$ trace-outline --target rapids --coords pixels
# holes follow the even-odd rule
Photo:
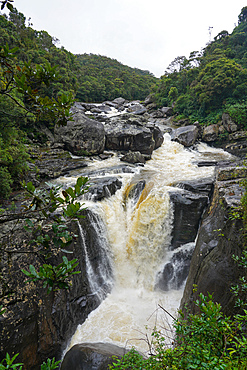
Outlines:
[[[79,325],[68,346],[66,351],[75,344],[85,342],[105,342],[112,343],[122,346],[134,346],[139,350],[145,353],[149,352],[152,345],[152,332],[154,328],[165,331],[168,336],[168,345],[172,338],[171,327],[172,319],[160,307],[168,311],[171,315],[176,316],[183,290],[155,291],[154,288],[157,275],[167,261],[171,259],[173,252],[169,250],[173,220],[173,211],[169,198],[169,191],[179,181],[214,177],[214,167],[197,167],[197,161],[224,160],[231,158],[231,155],[219,149],[215,149],[203,144],[198,144],[195,150],[186,149],[178,143],[171,141],[169,134],[164,134],[164,144],[152,154],[152,158],[142,167],[135,167],[134,173],[118,173],[113,176],[119,176],[123,185],[114,195],[99,202],[86,201],[86,206],[99,216],[104,225],[105,235],[111,250],[114,278],[112,291],[101,303],[98,308],[91,313],[83,324]],[[90,160],[88,169],[90,172],[104,168],[107,176],[112,175],[111,168],[119,164],[119,157],[116,155],[104,161]],[[129,196],[132,188],[141,181],[146,183],[138,199]],[[69,185],[75,182],[77,177],[81,175],[80,171],[76,171],[71,177],[60,178],[59,183]],[[91,279],[91,290],[96,290],[92,272],[88,265],[88,274],[92,274]]]

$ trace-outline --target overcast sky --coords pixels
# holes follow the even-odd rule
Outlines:
[[[238,21],[238,16],[242,8],[247,5],[247,1],[235,0],[236,1],[214,0],[199,1],[194,0],[100,0],[14,0],[14,6],[28,18],[31,17],[34,29],[47,31],[51,36],[57,37],[60,41],[59,45],[76,54],[91,53],[102,55],[116,59],[124,64],[142,69],[148,70],[158,77],[162,75],[170,63],[178,56],[184,56],[188,57],[191,51],[200,51],[210,39],[209,27],[211,27],[211,41],[221,30],[227,30],[230,34]]]

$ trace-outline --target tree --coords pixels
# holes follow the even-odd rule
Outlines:
[[[171,62],[167,68],[167,72],[170,73],[179,72],[183,69],[187,67],[188,63],[188,61],[185,56],[178,56]]]
[[[247,75],[247,71],[243,70],[242,67],[235,62],[229,59],[225,58],[221,58],[207,64],[200,72],[197,79],[193,83],[192,88],[196,95],[199,103],[202,106],[207,110],[212,107],[216,108],[220,108],[225,100],[232,95],[235,88],[240,82],[242,83],[246,81]]]
[[[51,66],[48,62],[44,65],[33,65],[29,62],[21,66],[16,63],[15,58],[18,48],[10,49],[7,43],[6,45],[1,47],[0,52],[0,95],[6,96],[13,100],[16,104],[26,112],[36,116],[39,119],[53,119],[55,123],[65,125],[71,118],[69,110],[73,102],[72,95],[63,94],[56,99],[47,97],[42,94],[42,90],[43,86],[49,86],[52,81],[56,81],[60,78],[56,71],[56,66]],[[18,97],[15,96],[15,91],[22,95],[22,100]]]
[[[227,30],[224,30],[220,32],[214,39],[216,41],[221,40],[221,39],[229,36],[229,34]]]
[[[13,4],[12,6],[13,0],[2,0],[1,2],[0,0],[1,4],[1,10],[3,10],[5,6],[11,11],[13,10]]]
[[[238,17],[238,24],[245,22],[247,19],[247,5],[245,8],[244,6],[241,10],[241,12]]]
[[[178,96],[178,91],[176,87],[172,86],[169,91],[168,96],[169,99],[172,105],[175,102]]]

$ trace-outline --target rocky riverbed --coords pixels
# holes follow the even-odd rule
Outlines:
[[[98,174],[104,170],[104,161],[116,155],[123,163],[112,171],[132,172],[136,167],[143,166],[151,158],[154,151],[163,144],[163,133],[169,133],[172,139],[192,151],[199,141],[222,148],[235,156],[231,159],[222,161],[204,157],[197,165],[215,168],[215,175],[202,181],[189,181],[173,184],[183,191],[173,192],[169,196],[174,207],[174,224],[171,244],[174,249],[185,243],[194,240],[199,231],[190,269],[190,256],[186,259],[185,268],[181,271],[182,283],[189,272],[181,307],[187,303],[191,309],[195,310],[193,303],[197,296],[193,289],[193,284],[198,284],[198,292],[214,292],[214,298],[222,304],[225,312],[231,314],[233,307],[233,301],[230,291],[231,284],[237,281],[240,272],[231,258],[232,254],[240,255],[242,248],[240,233],[241,221],[228,219],[232,206],[239,206],[242,193],[241,179],[246,177],[246,171],[242,164],[242,159],[246,153],[246,133],[226,115],[222,115],[222,121],[215,125],[204,127],[196,122],[192,125],[185,121],[176,121],[176,116],[170,106],[158,110],[150,97],[143,102],[128,102],[121,98],[100,104],[75,103],[73,109],[74,119],[65,127],[57,127],[53,133],[48,132],[46,146],[30,145],[29,150],[32,161],[29,165],[30,170],[26,181],[32,181],[36,186],[40,186],[46,181],[70,174],[77,169],[90,177],[90,161],[97,159],[101,164]],[[27,248],[27,253],[19,253],[27,245],[28,237],[21,221],[17,224],[13,218],[7,222],[5,216],[1,216],[1,244],[11,246],[9,253],[1,249],[1,303],[8,310],[0,318],[1,344],[1,352],[20,353],[19,360],[25,362],[25,369],[32,370],[38,369],[40,363],[48,357],[60,357],[66,343],[76,328],[99,303],[96,297],[91,293],[85,270],[85,252],[79,242],[73,243],[71,250],[79,260],[79,268],[83,275],[74,275],[72,287],[69,292],[60,291],[47,295],[41,286],[30,283],[24,283],[26,277],[20,273],[20,268],[27,269],[29,264],[40,265]],[[94,173],[90,192],[96,202],[114,194],[122,185],[120,180],[111,176],[103,180]],[[89,211],[81,225],[87,232],[86,236],[92,262],[97,265],[101,263],[99,251],[102,241],[93,227]],[[172,280],[172,266],[164,266],[156,288],[166,290]],[[20,203],[21,194],[13,194],[12,200]],[[102,287],[105,295],[112,287]],[[61,260],[54,253],[53,262]]]

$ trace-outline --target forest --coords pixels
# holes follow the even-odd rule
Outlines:
[[[174,109],[177,113],[177,119],[184,118],[189,118],[191,123],[197,120],[203,124],[217,123],[221,118],[223,112],[228,112],[236,122],[246,124],[247,72],[247,25],[246,21],[247,17],[247,6],[241,10],[238,20],[238,25],[230,35],[226,30],[221,31],[205,48],[200,51],[191,51],[189,58],[180,56],[170,63],[165,74],[160,78],[153,90],[158,106],[174,105]]]

